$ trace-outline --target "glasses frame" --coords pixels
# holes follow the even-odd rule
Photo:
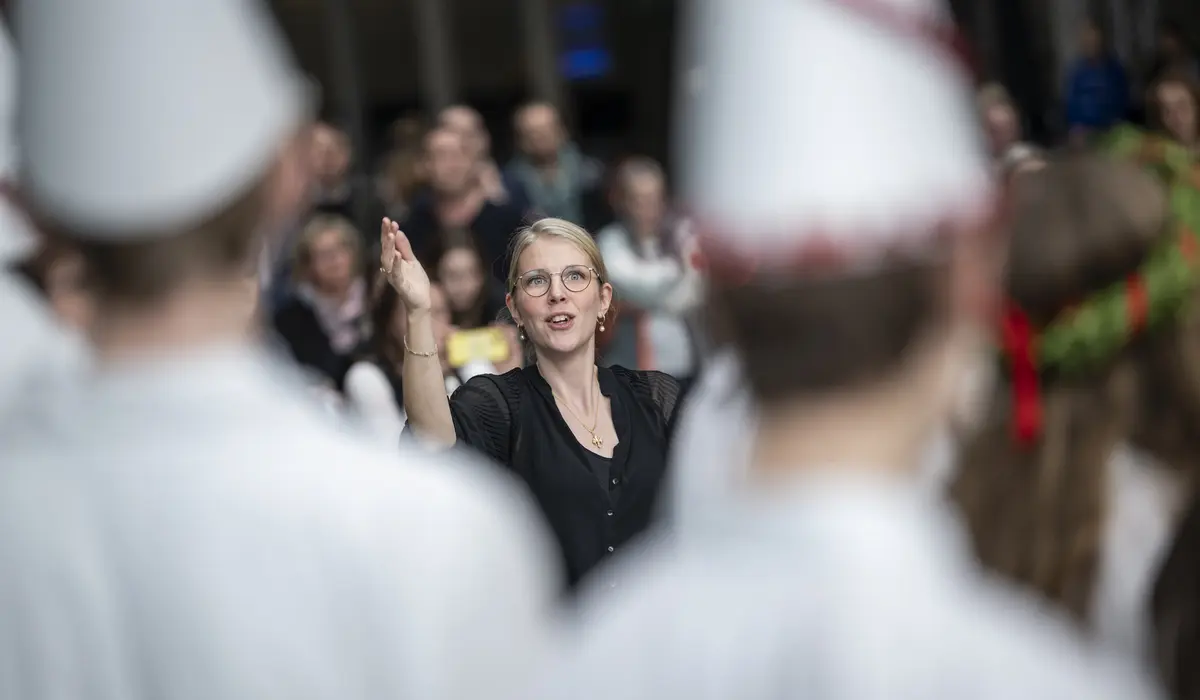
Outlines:
[[[585,265],[569,265],[556,273],[540,268],[527,271],[518,277],[516,283],[515,287],[532,298],[539,298],[545,296],[551,287],[550,283],[545,287],[545,291],[539,294],[532,294],[522,284],[525,279],[531,275],[539,273],[545,274],[551,278],[557,276],[564,289],[573,293],[581,293],[589,288],[593,277],[602,284],[603,282],[600,274],[595,268]],[[591,273],[585,286],[578,290],[574,290],[567,286],[562,279],[562,274],[573,268],[583,268],[587,270]]]

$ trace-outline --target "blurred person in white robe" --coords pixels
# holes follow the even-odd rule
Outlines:
[[[264,351],[250,329],[249,276],[273,216],[285,210],[288,155],[279,153],[305,121],[309,101],[264,7],[248,0],[40,0],[19,5],[15,23],[24,53],[21,112],[24,187],[30,208],[50,232],[77,246],[88,268],[96,315],[89,339],[97,361],[81,383],[41,395],[0,437],[0,699],[25,700],[239,698],[335,699],[512,697],[538,665],[545,617],[554,597],[546,541],[520,492],[487,467],[395,449],[381,452],[338,431],[305,397],[305,387],[289,363]]]
[[[999,295],[1003,245],[993,234],[994,191],[969,99],[969,81],[949,46],[938,41],[952,30],[947,9],[940,0],[697,0],[692,6],[693,49],[704,84],[684,105],[685,196],[695,212],[711,279],[709,313],[715,338],[735,354],[748,389],[750,439],[744,477],[729,486],[720,509],[695,514],[685,537],[649,543],[589,591],[557,663],[549,669],[536,695],[548,698],[942,698],[1154,698],[1154,692],[1133,672],[1088,654],[1065,624],[981,575],[947,504],[931,497],[920,471],[929,443],[952,420],[990,330]]]
[[[1195,491],[1200,450],[1200,315],[1194,302],[1200,271],[1188,251],[1199,245],[1200,216],[1193,204],[1200,190],[1165,175],[1164,162],[1189,162],[1182,146],[1148,164],[1139,147],[1128,159],[1064,154],[1013,181],[1009,272],[1005,291],[1003,359],[1006,378],[989,401],[979,431],[962,446],[950,492],[964,516],[978,558],[990,570],[1069,614],[1090,641],[1153,669],[1151,595],[1180,519]],[[1116,319],[1097,330],[1088,319]],[[1169,636],[1177,622],[1166,620]]]
[[[84,357],[79,339],[53,316],[50,308],[31,285],[16,272],[17,266],[37,254],[41,241],[27,215],[13,200],[14,182],[18,153],[14,123],[17,97],[17,57],[6,26],[0,18],[0,320],[3,324],[4,340],[0,345],[0,426],[11,412],[20,413],[25,397],[35,394],[47,383],[66,381],[73,371],[82,365]]]

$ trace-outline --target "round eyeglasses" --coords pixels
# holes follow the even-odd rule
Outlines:
[[[593,268],[581,265],[573,265],[564,268],[560,273],[552,273],[543,269],[537,269],[529,271],[520,276],[517,281],[517,286],[528,295],[532,297],[540,297],[546,294],[550,288],[552,277],[558,276],[563,286],[569,291],[578,293],[587,289],[591,282],[593,275],[600,276]]]

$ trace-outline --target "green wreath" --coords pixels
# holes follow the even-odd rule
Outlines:
[[[1157,175],[1169,189],[1173,232],[1152,250],[1135,275],[1136,285],[1123,281],[1093,294],[1082,303],[1066,311],[1040,331],[1034,341],[1034,357],[1039,370],[1052,370],[1066,374],[1083,373],[1102,365],[1115,356],[1138,331],[1169,324],[1179,316],[1200,280],[1200,166],[1192,154],[1179,144],[1123,124],[1105,135],[1098,144],[1100,151],[1116,157],[1138,160]]]

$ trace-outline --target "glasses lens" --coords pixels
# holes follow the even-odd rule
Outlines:
[[[548,290],[550,286],[550,279],[548,274],[540,270],[536,270],[525,274],[520,279],[520,285],[523,291],[529,296],[538,297],[544,295]]]
[[[561,274],[562,284],[569,290],[573,292],[580,292],[585,290],[591,282],[591,270],[584,266],[571,266],[564,269]]]

